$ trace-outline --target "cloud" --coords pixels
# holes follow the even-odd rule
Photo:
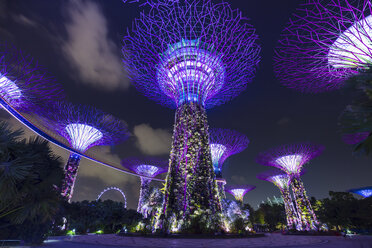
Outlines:
[[[277,124],[281,126],[285,126],[289,124],[291,121],[289,118],[285,117],[281,118],[278,122],[277,120]]]
[[[171,145],[171,141],[172,137],[171,133],[166,130],[162,129],[153,129],[150,125],[146,124],[141,124],[134,127],[134,134],[137,140],[136,144],[139,149],[145,154],[150,155],[160,155],[169,153]]]
[[[109,38],[108,33],[109,33],[107,21],[98,4],[88,0],[70,0],[66,10],[68,19],[65,25],[67,33],[67,40],[62,43],[62,50],[66,58],[74,69],[75,68],[78,75],[78,79],[85,83],[108,90],[114,90],[120,88],[127,88],[129,85],[129,80],[126,78],[120,57],[121,52],[117,45]]]
[[[232,176],[231,179],[233,182],[233,184],[246,184],[247,179],[245,177],[241,176]]]
[[[15,21],[25,26],[34,27],[38,27],[38,23],[25,16],[21,14],[17,15],[14,15],[12,16]]]

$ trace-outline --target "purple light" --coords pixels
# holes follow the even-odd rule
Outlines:
[[[134,22],[132,30],[124,37],[123,53],[125,58],[126,67],[136,88],[150,98],[164,105],[174,108],[185,102],[197,102],[208,108],[225,103],[245,89],[247,83],[251,82],[259,60],[260,47],[256,44],[257,36],[252,26],[246,23],[239,10],[233,10],[227,2],[216,4],[209,0],[204,1],[198,0],[187,0],[170,4],[154,5],[148,13],[144,13]],[[158,3],[165,3],[169,1],[161,1]],[[194,6],[203,6],[198,9]]]
[[[4,99],[7,103],[18,111],[36,113],[40,112],[39,111],[38,105],[49,105],[51,102],[64,99],[63,89],[59,85],[55,83],[53,79],[47,77],[45,71],[30,57],[12,46],[5,43],[0,43],[0,97]]]
[[[372,195],[372,187],[363,187],[365,188],[353,189],[348,191],[350,192],[361,195],[362,196],[365,198],[371,197]]]
[[[228,192],[234,196],[237,201],[242,202],[243,202],[243,197],[244,199],[245,194],[251,191],[256,188],[256,186],[250,185],[242,185],[238,186],[227,186],[225,190],[227,192]]]
[[[342,137],[343,142],[350,145],[354,145],[359,143],[365,140],[369,137],[370,133],[371,132],[358,132],[360,133],[344,134]]]
[[[142,175],[145,175],[149,177],[154,177],[159,170],[159,168],[155,166],[151,165],[141,165],[137,167],[137,172]]]
[[[371,12],[372,8],[371,1],[367,0],[354,1],[346,0],[341,1],[337,0],[310,0],[308,3],[301,5],[296,14],[292,17],[284,31],[279,42],[279,46],[276,50],[274,69],[281,82],[286,86],[305,92],[320,92],[338,89],[344,85],[344,80],[370,67],[372,60],[372,47],[371,43],[372,35],[372,19]]]
[[[304,164],[308,163],[311,159],[320,155],[324,149],[323,146],[307,143],[298,143],[300,144],[285,145],[269,150],[260,154],[257,158],[257,162],[263,165],[276,167],[284,171],[290,175],[300,175]]]
[[[210,130],[210,143],[212,159],[214,168],[216,173],[220,172],[224,163],[226,159],[232,155],[239,153],[246,149],[249,143],[248,139],[245,135],[233,130],[225,129],[215,128]]]
[[[102,132],[101,132],[97,129],[91,126],[85,124],[81,124],[73,123],[75,124],[71,124],[67,125],[65,129],[69,136],[71,141],[71,146],[75,149],[79,150],[80,151],[84,151],[93,143],[100,140],[103,136]]]

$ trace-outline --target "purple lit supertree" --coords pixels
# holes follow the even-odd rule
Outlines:
[[[249,143],[248,139],[245,135],[233,130],[225,129],[215,128],[210,130],[210,146],[213,166],[216,177],[219,190],[221,196],[225,199],[224,186],[226,182],[222,177],[222,166],[226,159],[232,155],[239,153],[246,149]]]
[[[46,76],[44,70],[32,58],[21,51],[10,45],[5,43],[0,43],[0,97],[12,107],[21,112],[34,112],[38,110],[37,106],[41,104],[47,105],[56,100],[62,100],[64,96],[62,88],[51,78]]]
[[[258,175],[257,178],[263,180],[267,181],[272,183],[279,188],[281,194],[284,201],[284,205],[286,213],[287,225],[289,229],[292,229],[295,225],[295,228],[300,229],[299,224],[302,225],[301,220],[297,217],[299,217],[291,196],[290,189],[291,177],[287,174],[280,171],[268,171],[266,172]]]
[[[142,213],[142,209],[144,197],[148,192],[150,187],[151,178],[153,178],[160,174],[167,172],[168,168],[168,160],[159,159],[154,157],[143,157],[139,158],[129,158],[122,160],[121,165],[131,170],[140,175],[141,179],[141,186],[138,204],[137,211],[138,212]]]
[[[345,79],[371,67],[372,59],[372,47],[371,43],[372,35],[372,2],[369,0],[310,0],[305,4],[303,4],[289,22],[282,35],[276,52],[274,69],[278,77],[284,85],[305,92],[320,92],[338,89],[344,85]]]
[[[371,197],[372,195],[372,186],[368,187],[365,187],[356,189],[352,189],[348,191],[359,195],[360,195],[365,198]]]
[[[90,148],[94,146],[112,145],[128,139],[129,134],[126,123],[117,119],[110,115],[88,106],[77,106],[63,102],[58,102],[44,110],[44,113],[43,123],[47,128],[65,138],[73,149],[83,153]],[[65,168],[65,179],[61,191],[62,195],[69,201],[72,199],[74,185],[78,170],[80,159],[80,155],[73,153],[71,153]]]
[[[165,106],[176,108],[169,172],[166,179],[164,207],[162,217],[164,230],[171,230],[170,222],[183,222],[196,212],[209,211],[215,213],[221,213],[221,206],[217,186],[214,175],[210,152],[208,127],[206,109],[226,102],[233,98],[246,88],[247,83],[251,82],[259,60],[259,46],[255,43],[257,39],[254,28],[248,24],[240,11],[231,9],[230,5],[225,2],[216,3],[210,0],[184,0],[170,4],[155,5],[148,11],[143,13],[134,21],[132,30],[124,37],[123,53],[125,58],[126,68],[136,88],[149,98]]]
[[[324,149],[323,146],[307,143],[300,143],[298,144],[284,145],[259,154],[257,158],[257,162],[263,165],[276,167],[287,173],[291,178],[291,185],[295,198],[297,210],[305,229],[315,229],[318,222],[308,198],[302,181],[300,177],[304,164],[308,163],[312,159],[320,155]]]
[[[257,186],[249,185],[228,185],[227,187],[226,185],[225,191],[233,195],[236,201],[240,203],[242,205],[245,194],[255,189],[256,187]]]

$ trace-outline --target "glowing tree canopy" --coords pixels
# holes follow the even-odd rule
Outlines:
[[[296,209],[293,203],[291,195],[290,190],[291,177],[287,174],[277,170],[272,170],[258,175],[257,178],[263,180],[273,183],[274,185],[278,187],[281,193],[282,197],[284,201],[284,205],[286,213],[287,223],[288,228],[291,229],[294,227],[298,229],[302,228],[298,225],[301,225],[301,219],[297,218],[299,217]]]
[[[362,196],[365,198],[371,197],[372,195],[372,186],[368,187],[363,187],[365,188],[352,189],[348,191]]]
[[[370,132],[362,132],[358,133],[344,134],[342,137],[343,142],[350,145],[354,145],[359,143],[365,140],[370,136]]]
[[[167,172],[168,168],[168,162],[169,161],[153,157],[143,157],[139,158],[129,158],[122,160],[121,165],[131,170],[141,176],[141,186],[138,205],[137,211],[142,213],[143,209],[142,208],[144,201],[144,196],[149,193],[149,190],[151,179],[155,177],[160,174]]]
[[[123,54],[125,66],[136,88],[149,98],[165,106],[177,109],[175,119],[169,169],[165,187],[166,188],[163,213],[159,220],[159,227],[166,231],[172,231],[187,226],[188,216],[205,211],[221,213],[221,206],[213,169],[210,152],[208,127],[206,109],[226,102],[240,94],[252,80],[259,60],[259,46],[255,43],[258,38],[253,27],[248,24],[240,11],[231,9],[229,3],[206,0],[160,1],[156,4],[152,0],[144,2],[151,4],[149,10],[142,13],[134,22],[132,28],[124,38]]]
[[[51,79],[45,75],[45,72],[32,58],[8,44],[4,43],[0,43],[0,97],[16,110],[24,112],[34,112],[38,110],[37,106],[41,104],[46,105],[53,101],[62,100],[64,96],[62,88]]]
[[[226,192],[227,192],[233,195],[238,202],[243,203],[243,199],[246,193],[250,192],[251,191],[256,188],[256,186],[250,185],[239,185],[231,186],[229,185],[225,187]]]
[[[352,75],[369,68],[372,61],[372,46],[371,42],[372,34],[372,19],[371,12],[372,8],[370,0],[361,0],[357,1],[349,0],[310,0],[305,4],[301,5],[297,12],[291,19],[288,25],[285,29],[281,37],[275,58],[274,70],[283,84],[289,87],[305,92],[320,92],[337,89],[343,86],[343,82]]]
[[[73,148],[80,152],[84,152],[92,146],[105,145],[112,145],[128,139],[129,134],[126,123],[123,122],[110,115],[88,106],[75,106],[71,104],[62,102],[57,102],[45,110],[43,121],[45,126],[54,132],[66,139]],[[80,160],[80,156],[72,153],[65,168],[66,175],[61,194],[69,200],[71,199],[73,193],[73,189],[77,174]]]
[[[233,155],[241,152],[246,149],[249,143],[248,139],[245,135],[233,130],[225,129],[215,128],[210,130],[210,143],[212,159],[213,164],[216,175],[218,178],[222,177],[221,171],[223,164],[227,158]]]
[[[324,149],[323,146],[307,143],[298,143],[300,144],[284,145],[259,154],[257,158],[257,162],[263,165],[276,167],[286,172],[290,176],[292,181],[291,184],[295,197],[297,210],[301,221],[301,227],[297,227],[306,230],[315,229],[318,222],[308,198],[302,181],[300,178],[300,174],[304,164],[308,163],[313,158],[321,154]]]

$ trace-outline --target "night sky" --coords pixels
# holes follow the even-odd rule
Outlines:
[[[0,0],[0,40],[11,42],[17,47],[33,56],[64,87],[68,100],[75,104],[87,104],[103,110],[127,122],[132,135],[130,139],[114,148],[106,147],[90,149],[90,153],[103,160],[119,166],[121,158],[144,155],[158,155],[166,158],[169,154],[174,115],[174,111],[156,104],[137,92],[130,82],[121,63],[121,47],[123,35],[141,9],[137,4],[123,4],[121,0],[52,0]],[[258,153],[272,147],[288,143],[307,141],[322,144],[327,148],[323,154],[306,165],[307,173],[302,177],[309,195],[319,198],[327,197],[329,190],[338,191],[371,185],[372,166],[370,158],[353,156],[349,146],[342,143],[337,126],[337,119],[342,110],[350,102],[351,96],[346,90],[314,95],[306,95],[281,86],[273,73],[272,63],[275,46],[281,32],[289,18],[299,4],[299,0],[270,0],[264,1],[230,0],[233,7],[241,10],[246,17],[250,18],[260,38],[262,60],[255,78],[245,91],[232,101],[224,105],[216,107],[208,111],[209,125],[213,127],[234,129],[247,135],[251,142],[246,150],[239,154],[233,156],[224,163],[223,174],[229,184],[252,184],[258,187],[246,195],[245,201],[254,207],[268,197],[279,196],[279,192],[275,186],[270,183],[256,179],[256,175],[271,168],[257,164],[254,159]],[[117,186],[126,193],[129,208],[136,208],[139,191],[139,178],[121,173],[83,159],[74,192],[73,200],[94,200],[101,190],[109,186]],[[21,128],[20,124],[6,113],[1,111],[0,117],[7,120],[16,128]],[[118,192],[104,194],[103,199],[121,200]],[[52,148],[66,161],[68,153],[54,146]],[[26,136],[31,135],[30,131],[26,131]]]

